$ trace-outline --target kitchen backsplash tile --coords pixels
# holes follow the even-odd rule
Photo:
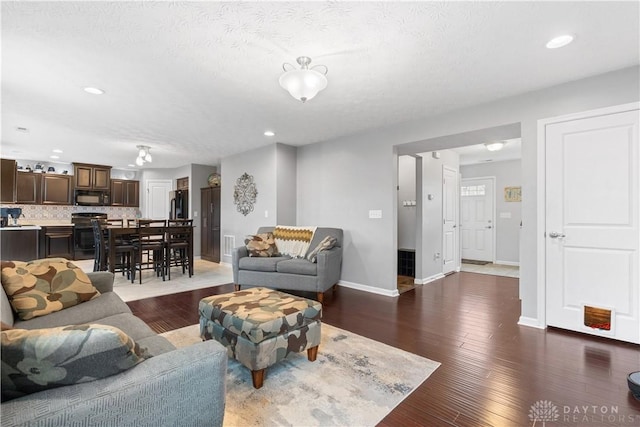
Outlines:
[[[140,212],[139,208],[129,207],[93,206],[80,206],[64,205],[60,206],[50,205],[31,205],[9,204],[3,204],[2,207],[14,208],[22,208],[22,212],[25,217],[20,219],[20,222],[25,222],[28,220],[41,221],[54,220],[57,222],[71,222],[71,213],[84,212],[107,213],[108,218],[133,218],[140,217]]]

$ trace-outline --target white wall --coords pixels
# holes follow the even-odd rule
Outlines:
[[[522,233],[520,296],[522,300],[522,316],[535,319],[537,315],[537,281],[544,279],[538,277],[535,264],[538,235],[545,230],[537,230],[537,199],[525,195],[537,195],[537,123],[540,119],[603,107],[638,101],[640,76],[638,66],[625,69],[436,116],[298,148],[298,223],[336,226],[345,229],[345,241],[342,280],[387,290],[396,288],[397,220],[397,145],[428,140],[432,138],[512,123],[520,123],[522,138],[522,189],[525,196],[522,205],[523,228]],[[368,209],[382,209],[383,219],[367,219]],[[423,152],[458,146],[442,147],[435,144],[420,146]]]
[[[471,178],[494,176],[496,180],[495,196],[496,200],[496,220],[495,224],[496,230],[496,263],[518,264],[520,248],[520,227],[522,202],[505,202],[504,197],[504,187],[522,186],[521,173],[521,160],[512,160],[461,166],[462,179]],[[507,212],[511,217],[506,219],[500,216]]]

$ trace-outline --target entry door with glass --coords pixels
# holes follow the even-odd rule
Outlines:
[[[463,259],[494,262],[494,207],[495,203],[494,196],[494,177],[483,178],[463,179],[460,190],[460,199],[461,209],[460,216],[461,250]]]

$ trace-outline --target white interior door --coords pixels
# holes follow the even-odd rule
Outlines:
[[[494,241],[495,235],[494,231],[495,181],[493,177],[483,178],[463,179],[460,189],[460,201],[461,205],[460,214],[461,249],[463,259],[486,261],[493,262],[494,258]]]
[[[146,180],[146,193],[147,197],[146,210],[146,217],[150,219],[169,219],[170,203],[169,195],[172,190],[172,180]]]
[[[548,325],[636,343],[640,343],[639,290],[640,286],[639,267],[640,216],[639,211],[640,186],[639,169],[640,157],[638,140],[639,112],[634,110],[547,124],[545,129],[546,195],[546,237],[545,241],[546,285],[546,317]]]
[[[443,166],[443,262],[443,274],[454,272],[458,264],[458,248],[457,225],[458,175],[457,170]]]

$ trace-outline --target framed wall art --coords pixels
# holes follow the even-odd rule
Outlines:
[[[504,198],[505,202],[521,202],[521,186],[515,186],[513,187],[505,187],[504,190]]]

